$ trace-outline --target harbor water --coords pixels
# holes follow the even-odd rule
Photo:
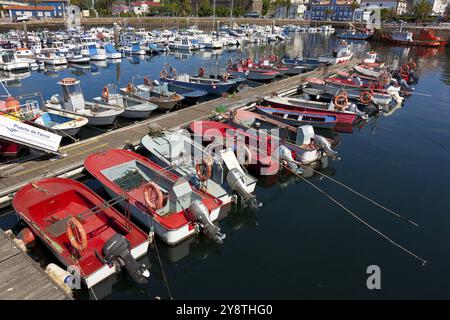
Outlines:
[[[337,149],[342,160],[330,162],[324,173],[417,223],[419,227],[409,224],[331,181],[315,174],[307,179],[362,219],[414,253],[428,261],[425,265],[399,249],[306,183],[293,177],[281,177],[278,181],[267,177],[260,179],[256,191],[257,198],[265,204],[258,210],[230,208],[218,223],[227,237],[221,246],[201,237],[192,238],[175,247],[168,247],[157,240],[158,255],[153,248],[140,262],[152,267],[148,285],[137,285],[125,273],[112,277],[92,290],[76,292],[76,297],[82,299],[167,299],[171,296],[176,299],[323,299],[392,299],[450,299],[450,279],[447,275],[450,265],[450,206],[449,202],[450,160],[450,48],[433,49],[386,46],[377,43],[355,42],[354,49],[360,53],[374,48],[388,64],[398,65],[412,58],[416,63],[420,79],[412,96],[400,107],[373,118],[363,128],[356,128],[352,134],[340,134]],[[174,66],[179,73],[195,74],[201,66],[209,73],[223,73],[229,59],[270,54],[313,57],[332,51],[337,40],[334,35],[312,34],[293,34],[291,40],[281,43],[215,51],[202,51],[192,54],[173,52],[167,55],[123,58],[119,63],[102,62],[82,67],[71,67],[56,71],[34,71],[8,83],[7,88],[13,96],[39,91],[47,99],[61,91],[56,81],[68,77],[78,77],[87,100],[100,96],[103,86],[111,82],[122,88],[135,76],[150,76],[155,80],[165,63]],[[368,277],[367,268],[372,265],[379,266],[381,273],[381,290],[369,290],[366,283]],[[56,261],[44,246],[37,246],[31,254],[43,264]],[[0,216],[0,229],[15,227],[18,218],[13,213]],[[94,135],[100,131],[82,129],[81,138]],[[88,178],[87,185],[101,193],[99,184]]]

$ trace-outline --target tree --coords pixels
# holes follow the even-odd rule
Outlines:
[[[209,0],[201,0],[200,3],[198,11],[198,15],[202,17],[206,16],[210,16],[212,13],[212,8],[211,8]]]
[[[192,9],[189,0],[181,0],[178,6],[178,14],[181,16],[186,16],[190,14]]]
[[[393,8],[383,8],[380,13],[381,15],[381,20],[384,21],[388,21],[393,19],[397,17],[397,13],[395,9]]]
[[[424,21],[427,16],[431,15],[432,11],[432,7],[430,3],[426,0],[420,0],[414,5],[413,10],[413,12],[417,20],[422,21]]]
[[[327,21],[329,17],[329,15],[333,14],[333,10],[331,8],[327,8],[324,10],[325,18]]]
[[[354,12],[355,10],[360,8],[361,7],[359,3],[357,1],[353,1],[350,5],[352,11]]]

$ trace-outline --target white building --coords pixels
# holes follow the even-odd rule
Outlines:
[[[365,10],[382,9],[394,9],[397,15],[401,15],[407,12],[407,1],[405,0],[362,0],[361,3],[361,9]]]
[[[286,8],[282,6],[278,6],[275,10],[275,12],[274,17],[279,18],[286,18],[286,17],[290,19],[303,19],[304,15],[304,13],[307,9],[303,0],[292,0],[291,3],[290,7],[288,9],[287,16],[286,13]]]

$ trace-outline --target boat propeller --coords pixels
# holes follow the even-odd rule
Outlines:
[[[214,225],[209,216],[209,211],[205,205],[199,200],[196,200],[192,202],[187,211],[187,217],[191,222],[196,222],[202,232],[209,238],[220,244],[222,244],[226,236],[225,234],[221,233],[219,226]]]

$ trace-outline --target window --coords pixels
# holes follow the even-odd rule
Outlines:
[[[38,17],[42,17],[43,16],[43,12],[42,11],[38,11],[37,14]]]
[[[45,17],[50,17],[51,16],[51,12],[45,12]]]

